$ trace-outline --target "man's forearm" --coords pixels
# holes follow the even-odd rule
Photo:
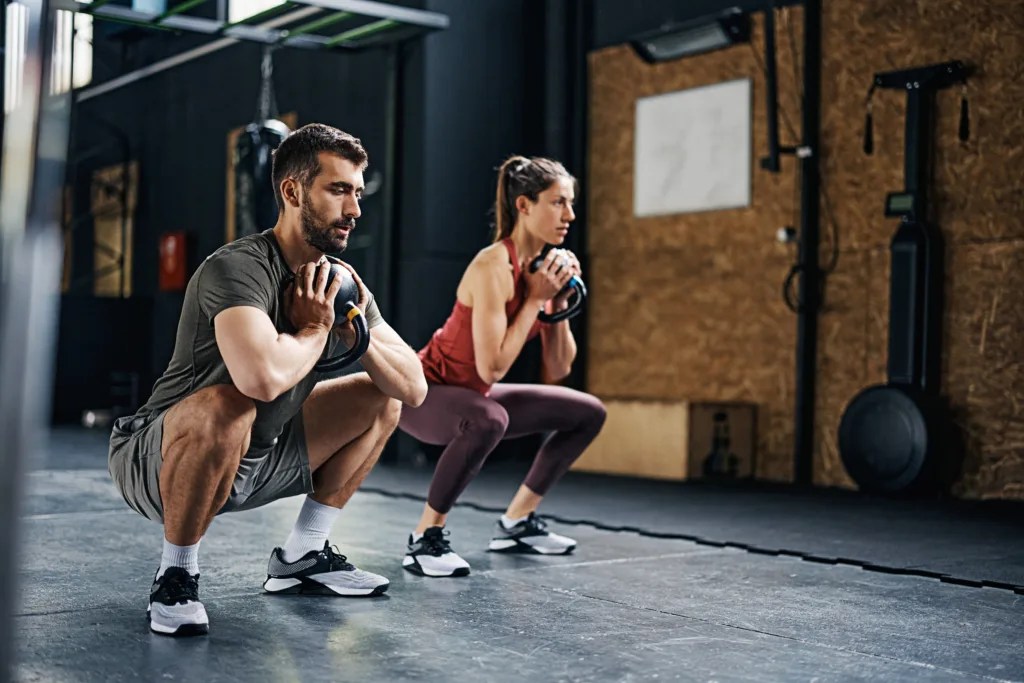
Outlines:
[[[315,327],[307,327],[294,334],[280,334],[266,360],[266,376],[264,380],[266,392],[271,395],[271,400],[293,387],[312,371],[313,367],[320,357],[326,344],[329,333],[327,329]]]
[[[376,386],[386,395],[413,407],[420,405],[426,397],[427,387],[421,363],[415,352],[405,344],[382,342],[371,337],[369,347],[361,359],[361,364]]]

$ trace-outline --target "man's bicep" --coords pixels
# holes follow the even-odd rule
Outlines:
[[[267,314],[259,308],[248,306],[234,306],[221,311],[214,319],[214,332],[219,351],[235,384],[239,387],[257,379],[273,344],[277,341],[278,333],[273,323]]]

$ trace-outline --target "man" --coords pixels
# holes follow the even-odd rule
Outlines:
[[[300,514],[286,542],[270,554],[266,592],[361,596],[382,594],[390,586],[387,579],[355,568],[329,544],[328,533],[337,515],[371,469],[398,422],[402,404],[417,406],[424,400],[427,387],[417,355],[382,318],[372,296],[347,264],[362,293],[358,306],[372,331],[370,347],[361,360],[365,372],[321,382],[313,367],[319,358],[337,355],[340,343],[353,344],[355,330],[347,319],[335,325],[333,303],[337,282],[326,289],[325,254],[344,251],[358,216],[367,155],[357,138],[325,125],[310,124],[289,135],[274,153],[272,174],[280,216],[275,228],[225,245],[205,260],[188,283],[172,358],[146,405],[134,416],[116,421],[111,438],[108,470],[127,503],[144,517],[164,523],[164,551],[150,594],[149,618],[152,631],[172,635],[208,634],[208,616],[198,594],[198,550],[200,541],[216,514],[252,509],[285,497],[306,494]]]

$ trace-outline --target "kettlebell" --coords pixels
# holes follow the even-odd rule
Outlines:
[[[573,318],[581,312],[587,296],[587,291],[582,279],[575,275],[565,284],[559,295],[570,289],[575,290],[576,296],[571,299],[567,309],[550,314],[544,311],[538,314],[538,319],[546,323],[553,323]],[[535,273],[542,264],[546,255],[542,254],[533,260],[529,266],[529,273]]]
[[[356,341],[352,348],[341,354],[332,358],[322,358],[313,366],[316,371],[324,373],[337,371],[357,361],[366,353],[370,340],[370,333],[365,317],[357,306],[360,296],[359,287],[349,271],[341,265],[329,261],[320,265],[314,277],[314,282],[319,276],[319,268],[330,267],[325,290],[329,289],[336,278],[342,278],[342,283],[334,301],[336,325],[346,318],[352,322],[356,332]]]

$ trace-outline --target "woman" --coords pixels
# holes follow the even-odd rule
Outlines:
[[[504,161],[497,176],[495,242],[478,253],[462,276],[452,314],[419,353],[429,386],[426,401],[417,408],[404,407],[399,428],[421,441],[446,447],[436,467],[421,521],[409,538],[403,566],[413,573],[432,577],[469,575],[469,564],[452,550],[443,527],[450,509],[501,439],[553,431],[540,449],[525,480],[496,526],[489,550],[563,555],[575,549],[576,541],[547,531],[545,523],[534,515],[539,502],[597,435],[605,422],[605,408],[596,397],[564,387],[548,385],[496,384],[508,371],[527,342],[540,334],[545,374],[556,382],[569,374],[577,349],[567,321],[548,324],[537,320],[541,309],[551,312],[567,308],[569,294],[559,294],[569,279],[581,269],[573,253],[558,248],[564,241],[572,220],[575,180],[558,161],[517,156]],[[554,245],[535,274],[527,268],[548,243]]]

